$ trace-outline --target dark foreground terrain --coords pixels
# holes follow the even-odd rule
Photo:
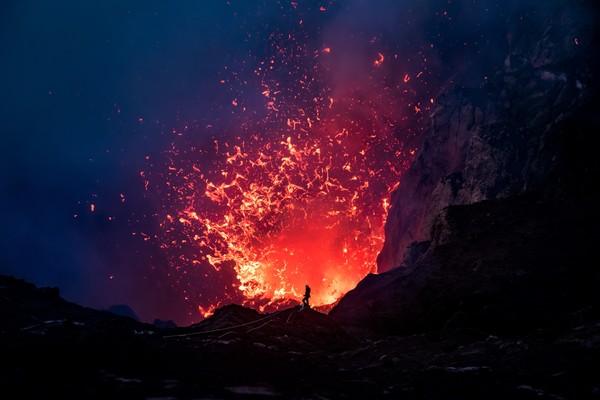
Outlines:
[[[425,254],[410,267],[368,277],[327,316],[310,309],[291,308],[266,316],[237,305],[222,307],[210,318],[194,326],[166,329],[103,311],[92,310],[62,300],[57,289],[37,288],[26,282],[5,276],[0,278],[0,382],[3,393],[15,393],[14,398],[124,398],[128,399],[269,398],[315,399],[352,398],[449,399],[569,399],[600,398],[600,324],[596,246],[598,219],[594,207],[571,203],[543,203],[533,195],[450,208]]]

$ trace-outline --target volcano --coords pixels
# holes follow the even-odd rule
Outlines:
[[[160,232],[147,240],[159,242],[180,281],[188,279],[198,264],[224,279],[215,281],[229,292],[206,303],[191,302],[206,317],[201,322],[180,326],[158,320],[152,325],[127,316],[86,307],[62,299],[58,288],[39,287],[11,276],[0,275],[0,384],[5,395],[18,397],[160,399],[230,398],[333,399],[363,398],[450,399],[571,399],[600,398],[600,296],[600,276],[595,261],[599,214],[597,138],[600,115],[597,11],[591,1],[556,2],[543,8],[534,2],[506,10],[501,28],[506,34],[505,53],[488,61],[496,72],[481,81],[473,78],[481,66],[467,63],[443,83],[433,102],[411,101],[425,126],[411,141],[398,141],[389,122],[380,137],[362,136],[387,124],[365,122],[354,126],[359,138],[335,124],[349,116],[340,111],[332,118],[335,101],[312,91],[301,119],[297,102],[285,103],[296,94],[272,78],[263,64],[258,72],[269,111],[284,116],[291,135],[273,132],[213,143],[215,154],[224,155],[215,170],[205,170],[182,155],[182,143],[174,144],[165,173],[143,174],[143,179],[163,178]],[[320,281],[313,288],[313,308],[296,305],[308,278]],[[384,68],[392,56],[378,51],[368,68]],[[313,124],[337,135],[308,136]],[[288,37],[272,36],[277,49],[286,50]],[[267,116],[249,130],[268,127],[274,122]],[[409,83],[417,74],[401,73],[397,84]],[[308,54],[322,58],[335,52],[335,47]],[[389,166],[390,157],[401,158],[399,171]],[[304,77],[304,63],[289,70]],[[197,290],[188,283],[185,296]],[[294,49],[305,56],[305,46]]]

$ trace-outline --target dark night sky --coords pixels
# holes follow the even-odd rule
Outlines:
[[[275,30],[285,32],[294,17],[289,2],[263,1],[85,1],[2,1],[0,16],[2,144],[0,158],[1,210],[0,273],[13,275],[41,286],[58,286],[66,299],[99,309],[121,303],[130,304],[143,320],[173,319],[180,323],[192,322],[176,291],[164,278],[169,266],[159,251],[131,232],[151,232],[157,222],[151,218],[157,206],[144,192],[144,183],[138,174],[170,147],[172,130],[190,126],[194,141],[200,143],[215,131],[232,132],[241,118],[230,110],[233,89],[251,104],[256,88],[242,89],[220,84],[225,65],[251,80],[251,68],[267,53],[266,37]],[[327,39],[349,42],[346,51],[362,58],[361,49],[368,49],[368,37],[377,36],[410,54],[425,46],[430,49],[431,82],[428,90],[433,91],[456,70],[471,68],[478,82],[498,64],[507,47],[501,27],[505,16],[495,1],[459,1],[440,6],[436,1],[300,1],[309,33],[307,40],[319,41]],[[340,71],[339,79],[352,79],[348,71]],[[323,4],[329,11],[320,14],[315,11]],[[453,19],[439,17],[446,9]],[[203,128],[210,123],[212,133]]]

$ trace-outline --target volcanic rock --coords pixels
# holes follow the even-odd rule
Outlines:
[[[153,397],[195,398],[202,397],[235,398],[239,396],[299,398],[314,396],[316,384],[322,394],[332,396],[344,383],[351,392],[356,384],[342,381],[329,379],[340,374],[334,359],[336,354],[356,347],[358,342],[325,315],[313,310],[296,307],[271,314],[259,314],[254,310],[235,305],[226,306],[216,311],[214,316],[190,327],[162,329],[108,312],[85,308],[48,294],[48,290],[11,277],[0,276],[0,351],[2,358],[0,365],[0,384],[7,393],[17,393],[24,398],[46,397],[73,398],[116,398],[143,399]]]
[[[445,398],[590,398],[597,395],[600,382],[591,372],[600,358],[598,343],[600,321],[599,274],[594,262],[599,219],[597,182],[600,176],[596,154],[599,100],[597,78],[598,54],[575,39],[579,35],[597,39],[597,13],[585,0],[569,7],[566,3],[545,13],[520,14],[508,22],[509,49],[503,70],[479,87],[467,87],[458,76],[439,97],[421,151],[393,194],[385,231],[385,244],[378,258],[379,275],[370,274],[331,311],[329,315],[357,337],[405,340],[419,338],[438,342],[444,352],[421,376],[429,382],[436,381],[436,389],[421,391],[422,397]],[[493,395],[479,389],[484,383],[496,388]],[[465,386],[450,384],[451,379],[461,379]],[[424,346],[435,353],[440,348]],[[506,368],[515,368],[505,376]]]
[[[598,177],[598,167],[592,150],[596,145],[595,132],[599,124],[597,71],[600,64],[592,43],[597,34],[596,15],[589,2],[580,2],[575,6],[565,5],[529,13],[515,13],[507,23],[509,49],[503,69],[495,76],[488,77],[481,86],[467,86],[462,83],[471,80],[470,76],[454,77],[437,99],[423,143],[414,163],[403,177],[391,200],[391,206],[385,228],[385,243],[378,257],[378,272],[384,272],[403,265],[405,252],[411,243],[431,241],[433,224],[445,207],[452,205],[469,204],[489,199],[498,199],[533,191],[550,196],[562,196],[577,193],[593,193],[592,183]],[[576,38],[582,35],[589,38],[588,45],[576,42]]]
[[[489,200],[469,205],[447,207],[437,218],[432,231],[432,241],[426,252],[410,267],[397,269],[377,275],[370,275],[349,292],[329,314],[343,326],[366,327],[381,334],[405,335],[444,330],[457,325],[481,337],[530,333],[535,330],[568,324],[573,315],[588,307],[597,311],[600,304],[596,289],[600,283],[600,275],[590,261],[594,256],[594,246],[600,215],[593,211],[594,204],[541,201],[539,197],[530,194],[498,200]]]
[[[407,328],[389,319],[390,326],[372,325],[381,332],[405,332],[397,334],[353,336],[334,319],[311,309],[292,308],[266,315],[240,306],[226,306],[198,325],[164,330],[107,312],[88,309],[45,294],[44,290],[10,277],[0,277],[0,383],[3,391],[25,398],[117,398],[130,399],[168,398],[179,399],[206,398],[239,399],[373,398],[442,399],[486,398],[490,399],[569,398],[591,398],[600,385],[595,367],[599,358],[600,328],[596,302],[589,301],[590,288],[598,282],[590,278],[579,295],[569,280],[569,265],[566,261],[563,275],[550,276],[543,286],[556,288],[565,283],[571,290],[556,291],[557,298],[547,311],[538,316],[533,311],[540,309],[534,293],[517,304],[512,304],[505,284],[499,284],[500,293],[492,293],[495,283],[472,274],[460,281],[460,268],[446,274],[450,279],[449,285],[436,287],[441,292],[423,295],[423,312],[412,312],[417,321]],[[487,292],[468,294],[471,286],[487,287]],[[451,213],[449,220],[454,225],[463,217]],[[390,285],[398,270],[385,274]],[[392,287],[382,284],[381,289],[395,293]],[[478,215],[486,212],[483,202]],[[472,251],[482,251],[478,243]],[[518,215],[512,223],[520,225]],[[382,316],[375,311],[375,321]],[[427,307],[433,304],[431,316]]]

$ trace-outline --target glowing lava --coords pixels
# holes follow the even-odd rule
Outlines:
[[[274,34],[270,37],[273,55],[266,61],[258,62],[253,74],[257,80],[253,89],[262,99],[263,115],[241,125],[235,135],[215,135],[209,148],[198,149],[176,141],[168,154],[168,166],[163,172],[161,234],[156,237],[168,258],[178,285],[195,271],[204,271],[204,277],[215,281],[217,295],[210,300],[195,296],[192,282],[182,292],[204,316],[210,315],[218,305],[234,299],[233,289],[247,305],[264,311],[297,302],[302,296],[305,283],[312,287],[311,303],[316,306],[334,303],[368,273],[375,271],[375,259],[383,243],[383,227],[389,206],[390,194],[412,159],[414,148],[407,148],[399,138],[399,128],[417,105],[405,99],[413,93],[408,87],[407,71],[401,70],[398,63],[390,62],[379,52],[374,66],[371,56],[365,58],[365,83],[331,87],[332,63],[327,59],[336,53],[328,46],[319,45],[312,48],[289,34]],[[234,93],[231,104],[237,113],[250,112],[253,105],[240,93]],[[233,282],[213,277],[234,277]],[[219,80],[220,84],[232,81],[232,77]],[[176,137],[186,136],[180,132],[174,132]]]
[[[374,260],[383,242],[382,229],[391,188],[382,185],[385,177],[395,176],[393,169],[384,170],[368,163],[375,157],[376,147],[367,143],[364,148],[349,152],[350,132],[344,131],[314,139],[311,135],[281,136],[278,141],[263,143],[260,136],[254,136],[240,146],[236,145],[227,152],[221,169],[214,179],[204,178],[199,169],[186,172],[188,186],[179,193],[187,200],[187,206],[174,216],[169,215],[163,227],[184,233],[186,240],[198,247],[198,259],[189,260],[200,264],[206,259],[217,271],[229,262],[233,263],[239,289],[252,305],[263,306],[301,297],[306,282],[314,288],[312,301],[315,305],[332,304],[368,273],[374,271]],[[206,212],[206,201],[212,202],[213,210]]]

